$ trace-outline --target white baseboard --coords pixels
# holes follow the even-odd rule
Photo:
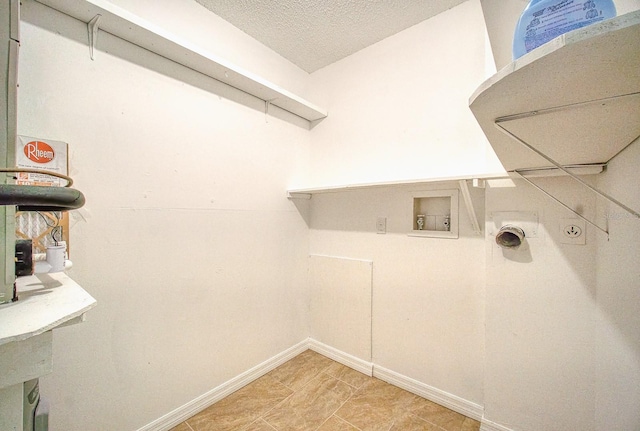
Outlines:
[[[310,349],[346,366],[369,376],[373,376],[373,364],[349,354],[346,353],[327,345],[313,339],[309,338],[309,349]]]
[[[508,428],[483,418],[483,407],[469,401],[390,370],[373,364],[329,346],[313,339],[309,338],[304,340],[275,356],[226,382],[141,428],[136,431],[168,431],[216,402],[245,386],[303,352],[310,349],[364,374],[375,377],[460,413],[468,417],[481,421],[480,431],[514,431]]]
[[[238,390],[303,352],[309,349],[309,340],[305,339],[292,347],[224,383],[180,407],[139,429],[138,431],[167,431],[225,397]]]
[[[481,422],[481,424],[480,431],[514,431],[511,429],[496,423],[483,418]]]
[[[373,376],[415,394],[448,408],[476,420],[481,421],[484,409],[479,405],[459,397],[400,374],[376,365],[374,365]]]

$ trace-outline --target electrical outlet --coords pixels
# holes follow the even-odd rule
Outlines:
[[[386,232],[386,217],[378,217],[376,223],[376,230],[378,234],[385,234]]]
[[[561,236],[560,242],[564,244],[582,245],[586,244],[586,229],[584,220],[578,219],[561,219],[559,226]]]
[[[582,233],[582,229],[578,226],[574,224],[572,224],[564,227],[563,231],[565,236],[571,238],[576,238],[580,237]]]

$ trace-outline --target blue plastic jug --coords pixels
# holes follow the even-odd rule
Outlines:
[[[586,1],[570,0],[531,0],[520,17],[516,28],[513,41],[513,56],[514,60],[560,35],[573,30],[616,16],[616,9],[612,0],[590,0]]]

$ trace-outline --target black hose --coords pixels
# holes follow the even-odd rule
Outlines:
[[[37,186],[5,184],[0,184],[0,205],[16,205],[20,211],[66,211],[81,208],[85,203],[85,197],[81,192],[75,189],[67,187],[59,187]]]

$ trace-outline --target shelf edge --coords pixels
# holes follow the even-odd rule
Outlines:
[[[342,185],[318,186],[320,187],[288,189],[287,193],[290,198],[297,198],[309,199],[307,195],[337,192],[375,188],[407,186],[428,184],[442,182],[457,182],[463,180],[484,179],[482,180],[497,179],[504,179],[509,178],[508,172],[495,172],[497,173],[474,174],[446,177],[440,177],[417,179],[390,181],[386,181],[367,183],[358,183]]]
[[[563,34],[543,45],[529,52],[508,64],[482,83],[469,98],[469,106],[471,106],[477,98],[489,88],[509,75],[533,63],[537,60],[568,45],[571,45],[588,39],[594,36],[622,29],[640,23],[640,10],[636,10],[631,12]]]
[[[207,52],[199,47],[174,35],[158,26],[104,0],[35,0],[82,22],[87,23],[97,15],[101,15],[99,29],[168,59],[256,97],[311,122],[323,119],[328,116],[327,111],[284,89],[251,72],[245,70],[224,59]]]

